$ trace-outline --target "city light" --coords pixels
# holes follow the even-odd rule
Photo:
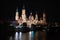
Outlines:
[[[32,16],[32,11],[27,19],[26,15],[26,11],[23,7],[22,12],[22,14],[19,19],[19,12],[16,12],[15,20],[17,21],[19,25],[24,24],[22,23],[27,23],[27,27],[28,26],[28,24],[31,29],[31,25],[34,24],[35,25],[39,23],[39,24],[46,25],[47,24],[46,19],[46,15],[43,11],[43,15],[42,20],[41,18],[38,22],[38,16],[36,11],[35,18],[35,20],[33,14]],[[17,8],[17,10],[18,10],[18,9]]]
[[[18,40],[18,32],[16,32],[15,35],[15,40]]]

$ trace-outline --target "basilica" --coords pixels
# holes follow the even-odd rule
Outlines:
[[[26,11],[23,7],[22,12],[22,14],[19,18],[19,14],[18,9],[17,7],[15,17],[15,22],[16,20],[19,25],[20,25],[24,23],[27,23],[27,26],[31,26],[31,24],[35,24],[33,25],[39,24],[43,25],[47,24],[46,19],[46,15],[43,11],[43,16],[41,20],[41,17],[39,21],[38,19],[38,16],[36,11],[35,18],[34,17],[32,14],[32,11],[27,19],[26,15]]]

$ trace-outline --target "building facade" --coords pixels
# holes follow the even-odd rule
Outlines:
[[[34,17],[32,14],[32,11],[27,19],[26,14],[26,9],[25,11],[24,6],[22,10],[22,14],[19,18],[19,14],[18,9],[16,9],[17,11],[16,10],[15,20],[18,21],[19,26],[20,25],[24,23],[27,23],[27,25],[31,26],[31,24],[37,24],[38,23],[43,25],[47,24],[46,19],[46,15],[43,11],[43,15],[42,20],[41,18],[38,22],[38,16],[36,11],[35,18]]]

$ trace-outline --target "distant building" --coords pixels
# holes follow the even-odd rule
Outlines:
[[[18,20],[19,18],[18,7],[16,10],[15,20]]]
[[[32,11],[27,19],[26,15],[26,11],[24,6],[23,5],[22,14],[20,18],[19,17],[18,9],[16,9],[17,11],[16,10],[15,20],[17,20],[19,24],[20,25],[24,23],[24,22],[28,24],[26,25],[30,25],[31,27],[31,24],[38,24],[36,23],[43,24],[41,25],[47,24],[46,19],[46,15],[43,11],[43,15],[42,20],[41,18],[38,22],[38,16],[36,11],[35,20],[33,15],[32,17]]]

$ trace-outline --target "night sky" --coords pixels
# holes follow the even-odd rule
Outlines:
[[[14,20],[16,9],[18,6],[19,10],[19,14],[21,14],[21,11],[24,4],[26,10],[27,16],[28,17],[31,11],[33,14],[34,15],[37,10],[37,12],[39,17],[41,17],[44,10],[45,8],[45,12],[47,16],[47,21],[50,22],[60,22],[60,20],[59,9],[58,11],[59,8],[57,4],[58,4],[57,1],[53,1],[49,0],[50,1],[46,0],[41,0],[43,1],[39,0],[34,1],[36,0],[32,1],[34,0],[25,1],[27,0],[16,0],[18,1],[14,0],[16,1],[8,0],[4,0],[4,2],[3,0],[1,4],[3,4],[1,6],[2,10],[0,16],[0,20]]]

